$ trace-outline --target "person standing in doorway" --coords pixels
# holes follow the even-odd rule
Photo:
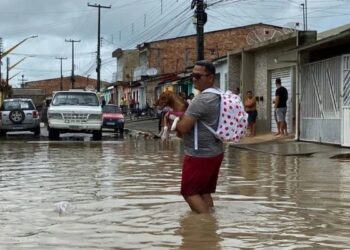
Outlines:
[[[202,91],[214,87],[215,73],[215,67],[210,61],[197,61],[193,69],[192,78],[195,88],[201,92],[190,103],[186,111],[180,120],[176,127],[177,135],[183,139],[184,151],[184,156],[182,170],[181,193],[191,210],[197,213],[209,213],[214,206],[213,200],[211,194],[216,192],[217,179],[224,154],[223,142],[217,139],[200,121],[202,121],[216,130],[218,123],[220,111],[220,96],[216,94]],[[197,132],[197,141],[195,138],[195,129]],[[196,148],[195,144],[196,140],[198,144]]]
[[[236,87],[233,92],[233,93],[237,95],[242,99],[241,92],[240,91],[240,87]]]
[[[256,121],[258,113],[257,114],[256,103],[256,99],[253,95],[252,91],[247,91],[246,96],[244,102],[245,110],[248,114],[248,126],[250,130],[250,132],[249,136],[254,137],[256,134]]]
[[[286,118],[287,108],[288,92],[286,88],[282,86],[281,80],[280,78],[276,78],[275,83],[277,88],[275,93],[274,106],[276,114],[277,125],[278,127],[278,132],[275,136],[286,136],[288,135]]]

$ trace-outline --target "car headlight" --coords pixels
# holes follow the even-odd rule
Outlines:
[[[89,117],[90,120],[102,120],[102,115],[100,114],[90,114]]]
[[[48,118],[51,119],[62,119],[62,115],[59,113],[48,113]]]

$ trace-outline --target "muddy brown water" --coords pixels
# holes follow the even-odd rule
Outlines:
[[[158,140],[127,137],[121,140],[96,142],[76,141],[0,141],[0,249],[274,249],[350,249],[350,163],[337,160],[291,156],[287,157],[231,148],[227,148],[214,199],[216,205],[215,212],[209,215],[198,215],[191,213],[179,193],[181,171],[179,166],[182,155],[181,143],[177,140],[164,144]],[[62,211],[58,211],[59,204],[66,204]]]

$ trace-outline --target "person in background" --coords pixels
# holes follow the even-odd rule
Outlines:
[[[40,113],[41,123],[42,121],[45,125],[46,127],[48,124],[48,119],[47,114],[48,108],[50,105],[51,100],[47,99],[43,101],[42,109],[41,109]]]
[[[188,104],[190,104],[194,97],[194,95],[195,94],[191,93],[188,95],[188,99],[186,100]]]
[[[124,97],[121,97],[120,106],[121,109],[123,114],[125,115],[127,112],[127,103]]]
[[[233,92],[233,93],[237,95],[241,98],[242,98],[240,91],[240,88],[238,87],[236,87]]]
[[[187,94],[184,92],[179,92],[179,96],[182,97],[186,102],[187,98]]]
[[[130,101],[130,102],[129,106],[131,111],[133,111],[136,107],[136,102],[134,98],[133,97]]]
[[[280,78],[276,78],[275,83],[277,88],[275,93],[274,106],[276,114],[277,123],[278,129],[278,133],[274,135],[279,136],[288,136],[286,118],[287,108],[288,92],[286,88],[282,86],[281,80]]]
[[[256,103],[256,99],[252,92],[253,91],[248,91],[247,90],[246,95],[244,102],[245,111],[248,113],[248,127],[250,130],[250,135],[248,136],[254,137],[256,134],[256,121],[258,113],[257,114]]]
[[[197,61],[193,69],[192,78],[195,88],[201,92],[192,100],[184,114],[180,119],[176,127],[177,135],[183,139],[184,154],[182,170],[181,193],[191,210],[197,213],[208,213],[212,211],[214,204],[211,194],[215,193],[219,171],[224,155],[224,151],[223,142],[215,137],[199,120],[204,122],[215,130],[218,125],[220,110],[220,96],[216,94],[208,92],[203,93],[204,90],[214,87],[215,75],[215,67],[210,61]],[[195,127],[197,127],[197,136],[198,148],[195,147]]]

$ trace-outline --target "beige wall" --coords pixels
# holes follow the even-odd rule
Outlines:
[[[241,83],[241,69],[242,63],[241,54],[237,54],[237,55],[227,57],[229,62],[228,65],[228,73],[229,89],[232,90],[236,88],[236,87],[240,87]]]
[[[236,54],[229,54],[229,82],[236,81],[241,78],[241,91],[243,99],[244,99],[246,91],[251,90],[253,91],[254,95],[259,97],[257,104],[258,117],[257,128],[258,133],[270,132],[271,110],[271,95],[270,72],[271,70],[296,65],[297,53],[294,49],[296,45],[296,39],[291,39],[286,42],[280,43],[276,43],[276,45],[268,44],[268,46],[258,48],[240,52],[236,52]],[[259,100],[262,96],[263,101]],[[275,58],[278,60],[276,64]]]

